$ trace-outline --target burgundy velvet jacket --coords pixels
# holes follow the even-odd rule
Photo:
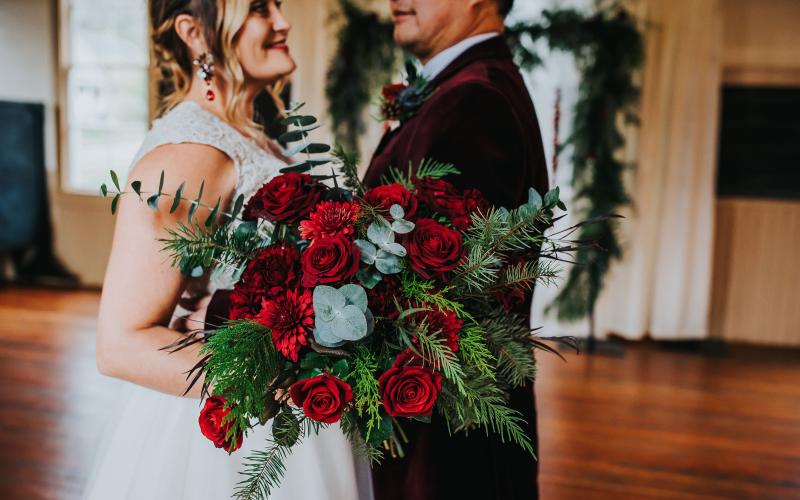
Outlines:
[[[399,128],[385,135],[374,156],[365,177],[367,187],[377,186],[390,167],[415,169],[423,158],[452,163],[463,173],[448,180],[463,188],[478,188],[494,205],[515,208],[526,201],[529,187],[533,187],[543,195],[549,189],[546,162],[540,131],[531,98],[505,41],[500,36],[476,45],[460,56],[431,82],[434,93],[415,115]],[[435,413],[430,425],[406,421],[400,423],[411,439],[403,459],[386,458],[372,473],[376,500],[436,500],[440,499],[477,500],[530,500],[538,497],[537,462],[517,445],[500,443],[496,436],[475,429],[468,435],[449,436],[445,423]],[[529,425],[527,430],[535,446],[537,442],[535,405],[533,386],[512,391],[511,405],[522,413]]]

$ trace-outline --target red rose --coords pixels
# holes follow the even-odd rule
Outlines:
[[[355,224],[358,219],[361,208],[357,203],[349,202],[325,201],[318,203],[308,219],[300,222],[300,235],[307,240],[315,240],[324,237],[329,237],[340,235],[351,237],[355,232]]]
[[[401,283],[397,277],[386,275],[373,289],[367,290],[368,301],[371,312],[377,316],[384,317],[390,320],[397,318],[400,313],[394,300],[402,304],[404,300]]]
[[[395,417],[412,417],[424,415],[430,415],[441,388],[441,375],[427,367],[417,364],[417,360],[413,353],[401,353],[397,358],[392,368],[381,375],[378,381],[383,405],[388,415]]]
[[[461,262],[464,252],[462,236],[459,232],[446,227],[431,219],[418,219],[414,230],[410,234],[402,235],[401,243],[407,249],[409,266],[423,277],[429,279],[435,275],[444,280],[444,273],[454,270]]]
[[[301,347],[308,344],[307,337],[314,327],[314,320],[313,299],[311,290],[287,291],[284,295],[271,299],[265,299],[261,311],[257,317],[257,321],[271,329],[272,339],[277,350],[290,360],[296,362],[298,358]]]
[[[235,286],[231,298],[230,319],[252,318],[260,312],[263,298],[273,298],[283,294],[288,289],[293,289],[299,280],[299,254],[295,247],[277,243],[264,249],[249,263],[240,280]]]
[[[413,217],[417,210],[418,204],[417,198],[407,189],[399,183],[378,186],[366,192],[363,198],[364,202],[369,205],[377,208],[381,208],[388,212],[392,205],[396,204],[402,207],[405,212],[404,220],[409,220]]]
[[[453,185],[443,180],[426,177],[415,182],[415,191],[421,202],[434,212],[449,218],[457,217],[466,213],[466,208],[463,196]]]
[[[207,399],[199,417],[199,423],[202,434],[214,443],[217,448],[225,448],[230,454],[241,447],[243,440],[243,433],[239,431],[234,441],[227,439],[227,435],[232,426],[232,422],[224,422],[225,417],[230,413],[230,409],[225,407],[226,401],[224,398],[217,396],[212,396]]]
[[[419,312],[413,315],[413,317],[419,325],[424,321],[427,327],[427,332],[434,334],[442,339],[447,347],[454,352],[458,351],[459,347],[459,333],[463,325],[463,323],[453,311],[441,311],[434,307],[429,310]],[[413,343],[418,344],[416,336]]]
[[[259,190],[248,202],[243,213],[243,219],[248,220],[254,220],[259,218],[274,222],[293,223],[307,216],[320,199],[324,186],[315,181],[309,174],[287,173],[274,178],[263,186]]]
[[[301,265],[303,273],[302,285],[307,288],[311,288],[319,284],[325,284],[345,281],[355,275],[359,268],[360,252],[357,246],[342,235],[318,239],[301,254]]]
[[[469,229],[471,222],[471,215],[476,212],[486,214],[491,206],[488,201],[478,189],[466,189],[463,194],[463,198],[464,214],[456,214],[452,216],[452,226],[457,229],[463,231]]]
[[[318,376],[298,381],[290,387],[290,394],[293,402],[297,407],[302,407],[305,415],[313,420],[325,423],[334,423],[339,420],[346,406],[353,398],[351,386],[338,378],[325,373]]]
[[[382,95],[385,100],[391,103],[396,99],[400,92],[407,88],[406,84],[400,83],[395,84],[387,85],[382,88]]]

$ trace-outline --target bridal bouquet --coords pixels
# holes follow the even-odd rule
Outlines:
[[[235,281],[228,320],[217,330],[196,332],[167,349],[175,350],[202,341],[201,359],[189,375],[190,387],[203,377],[204,405],[200,413],[200,431],[218,447],[230,453],[238,449],[252,426],[271,423],[271,440],[248,459],[249,465],[235,494],[236,498],[265,498],[280,481],[285,457],[303,438],[337,422],[356,448],[377,461],[385,454],[403,455],[405,419],[428,421],[435,412],[456,432],[478,428],[533,452],[521,415],[507,405],[508,389],[533,381],[536,371],[534,349],[554,350],[529,328],[527,315],[516,312],[536,283],[556,277],[551,258],[572,248],[544,235],[554,221],[554,209],[564,209],[557,188],[542,197],[531,188],[527,204],[509,209],[491,206],[478,189],[459,190],[444,177],[459,175],[455,166],[425,160],[414,173],[395,170],[383,185],[368,190],[359,182],[354,159],[338,150],[335,157],[318,158],[331,148],[306,140],[316,126],[314,117],[296,114],[296,107],[283,122],[292,129],[281,137],[282,142],[298,143],[286,156],[304,155],[305,159],[286,168],[246,202],[239,196],[229,213],[222,213],[219,201],[203,221],[195,216],[202,199],[184,200],[180,189],[172,198],[172,211],[183,201],[190,203],[189,218],[170,231],[164,243],[183,273],[198,276],[213,268],[232,269]],[[342,174],[311,175],[319,166],[338,161]],[[114,192],[103,186],[102,195],[115,194],[112,211],[123,192],[113,171]],[[157,210],[162,187],[147,196],[148,205]],[[130,188],[142,197],[141,183],[133,181]]]

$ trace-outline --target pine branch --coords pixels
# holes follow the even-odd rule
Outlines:
[[[406,272],[401,275],[402,287],[402,292],[405,297],[411,301],[418,304],[429,304],[441,311],[452,311],[460,318],[474,320],[470,314],[461,303],[447,297],[447,294],[454,289],[449,286],[439,289],[433,281],[427,280],[422,280],[416,273]]]
[[[254,451],[246,460],[243,471],[239,473],[246,477],[238,483],[233,497],[237,500],[266,500],[273,489],[279,485],[285,473],[285,461],[291,452],[291,447],[282,446],[269,439],[266,451]]]
[[[337,144],[334,151],[334,156],[340,160],[341,164],[341,171],[344,178],[344,186],[348,189],[352,191],[355,196],[360,197],[368,190],[361,180],[358,170],[359,156],[356,151],[349,152],[345,150],[344,146]]]
[[[497,375],[512,386],[519,387],[535,379],[537,369],[533,350],[534,346],[531,342],[531,333],[527,323],[527,319],[520,315],[501,312],[492,312],[482,319],[481,326],[486,333],[488,343],[497,360]]]
[[[424,323],[418,326],[416,333],[416,337],[419,342],[419,351],[424,363],[441,372],[457,389],[461,394],[465,393],[464,371],[458,358],[452,350],[445,344],[443,339],[434,332],[428,333],[427,327]]]
[[[420,164],[416,172],[416,176],[419,180],[427,177],[435,179],[440,179],[450,175],[460,175],[461,172],[451,163],[446,163],[437,161],[430,159],[423,159]]]

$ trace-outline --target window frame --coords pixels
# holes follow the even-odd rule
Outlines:
[[[70,104],[68,93],[69,72],[72,66],[71,57],[69,16],[70,0],[51,0],[55,19],[55,28],[54,47],[56,120],[56,189],[60,198],[68,198],[80,203],[92,198],[102,201],[99,197],[99,183],[96,190],[84,189],[70,185],[69,180],[71,166],[70,162],[69,109]],[[148,80],[147,89],[148,116],[147,125],[149,129],[154,117],[155,109],[153,81],[151,27],[148,21],[147,26],[148,52],[147,57],[147,75]]]

